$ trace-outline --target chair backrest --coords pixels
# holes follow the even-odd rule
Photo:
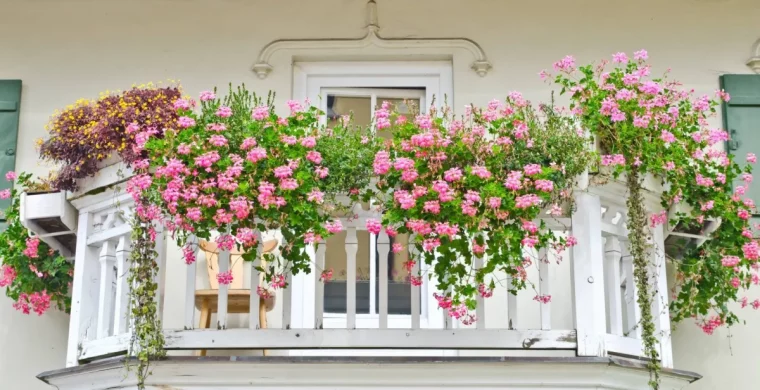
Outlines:
[[[217,278],[219,271],[219,253],[217,245],[215,242],[200,240],[199,245],[200,249],[205,252],[210,289],[219,289],[219,284]],[[249,268],[244,265],[246,262],[241,255],[245,252],[234,249],[230,251],[230,269],[232,272],[233,279],[229,286],[230,289],[243,289],[244,275],[245,270]],[[264,241],[263,253],[270,253],[277,247],[277,240]]]

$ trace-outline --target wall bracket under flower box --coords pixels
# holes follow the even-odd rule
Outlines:
[[[30,235],[37,237],[67,257],[74,256],[76,245],[77,217],[77,210],[67,201],[65,192],[46,192],[44,193],[22,193],[20,201],[20,222],[30,231]]]

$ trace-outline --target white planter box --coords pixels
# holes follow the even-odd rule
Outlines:
[[[97,190],[108,188],[125,181],[135,174],[121,159],[118,155],[113,155],[99,164],[100,168],[93,176],[84,179],[78,180],[78,190],[74,192],[69,193],[67,198],[73,201],[74,205],[80,208],[75,200],[91,194],[101,192]]]
[[[32,194],[22,193],[20,200],[20,221],[30,232],[32,236],[37,236],[52,248],[57,250],[67,257],[73,256],[76,247],[77,211],[68,201],[65,192],[52,192],[50,193],[40,193]]]

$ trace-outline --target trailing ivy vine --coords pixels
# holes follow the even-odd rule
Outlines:
[[[159,317],[157,297],[158,287],[156,280],[159,269],[156,260],[158,255],[155,249],[155,240],[156,232],[151,222],[136,213],[132,223],[132,251],[129,258],[130,262],[130,269],[128,281],[132,288],[130,292],[130,308],[133,332],[129,349],[129,355],[135,357],[138,361],[136,370],[139,390],[145,389],[145,379],[150,373],[150,362],[165,356],[164,341],[161,322]]]

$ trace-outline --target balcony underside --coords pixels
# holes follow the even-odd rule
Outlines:
[[[649,376],[644,363],[624,358],[571,357],[553,358],[507,357],[434,357],[176,357],[170,357],[152,365],[152,375],[147,378],[147,389],[177,390],[278,389],[397,389],[404,388],[427,389],[455,388],[500,389],[646,389]],[[119,357],[40,374],[39,379],[62,390],[134,389],[136,381],[133,372],[127,375],[125,371],[125,358]],[[695,373],[667,369],[662,372],[662,390],[682,389],[700,377]]]

